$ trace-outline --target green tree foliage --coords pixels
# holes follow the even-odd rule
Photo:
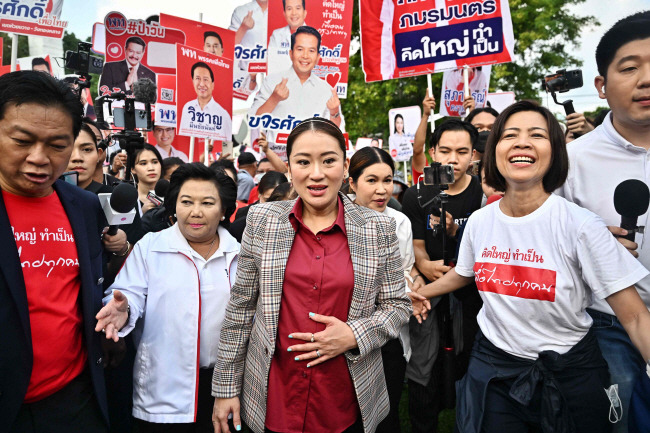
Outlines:
[[[582,4],[586,0],[509,0],[515,38],[515,62],[493,66],[490,90],[514,91],[518,99],[537,99],[540,86],[540,77],[559,68],[581,65],[581,61],[570,53],[578,45],[580,33],[590,26],[599,25],[594,16],[579,16],[571,12],[570,6]],[[350,59],[348,97],[341,102],[346,121],[346,128],[353,142],[359,137],[376,136],[388,139],[388,109],[421,104],[426,92],[426,76],[397,79],[374,83],[365,83],[361,62],[361,53],[359,49]],[[353,46],[360,44],[358,2],[355,1],[352,34]],[[433,74],[433,93],[437,100],[440,96],[442,74]]]
[[[4,32],[0,32],[0,37],[4,38],[3,39],[2,65],[11,65],[11,60],[12,38],[10,34]],[[25,57],[29,56],[28,37],[23,35],[18,35],[18,51],[17,56],[18,58]]]

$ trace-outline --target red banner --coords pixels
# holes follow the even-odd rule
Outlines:
[[[476,262],[474,266],[475,280],[478,290],[503,295],[535,300],[555,302],[556,278],[556,272],[552,270],[520,266],[480,262]]]
[[[171,15],[162,13],[160,15],[160,24],[165,27],[181,30],[185,35],[185,45],[219,56],[234,59],[235,53],[235,32],[212,25]]]
[[[474,67],[509,62],[513,59],[514,40],[508,0],[423,0],[419,1],[401,0],[360,0],[360,22],[362,59],[366,82],[421,75],[455,69],[466,65]]]

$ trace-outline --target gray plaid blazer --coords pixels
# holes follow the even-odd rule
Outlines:
[[[242,419],[255,432],[263,433],[265,420],[269,369],[274,352],[285,269],[295,234],[288,217],[296,201],[284,201],[256,205],[250,208],[243,237],[237,272],[221,333],[218,358],[213,377],[212,394],[219,398],[240,397]],[[378,424],[388,413],[389,407],[380,349],[388,340],[396,338],[400,329],[408,320],[410,313],[410,303],[405,293],[401,258],[398,247],[395,221],[387,216],[354,204],[343,194],[346,232],[354,271],[354,288],[347,322],[355,336],[359,348],[345,353],[359,404],[365,432],[374,432]]]

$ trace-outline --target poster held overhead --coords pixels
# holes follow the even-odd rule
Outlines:
[[[266,72],[267,32],[268,2],[264,1],[251,0],[236,8],[233,12],[229,29],[235,32],[235,56],[234,60],[233,96],[238,99],[246,100],[258,87],[257,73]]]
[[[0,31],[24,35],[38,36],[61,39],[67,26],[68,22],[61,19],[61,13],[63,5],[63,0],[50,0],[46,1],[28,0],[11,0],[13,1],[4,2],[4,6],[0,10]]]
[[[391,133],[389,137],[389,152],[392,158],[397,162],[408,161],[413,155],[413,144],[415,133],[421,120],[421,110],[419,106],[412,106],[408,107],[390,109],[388,114],[389,122],[389,129]]]
[[[468,74],[469,88],[465,87],[464,72],[464,68],[460,68],[452,71],[445,71],[443,75],[440,108],[440,115],[447,116],[464,117],[468,115],[463,107],[463,103],[468,92],[468,90],[475,103],[475,108],[482,108],[486,106],[487,94],[488,93],[491,70],[491,66],[484,66],[482,67],[470,67],[467,72]]]
[[[348,80],[349,53],[352,25],[353,0],[328,1],[320,2],[297,0],[270,0],[268,8],[268,34],[267,73],[272,74],[287,70],[292,63],[289,53],[291,48],[291,36],[298,27],[305,25],[315,28],[321,35],[321,45],[319,49],[320,58],[318,64],[314,69],[314,73],[320,78],[325,79],[337,92],[339,98],[345,98],[347,94]]]
[[[114,92],[132,93],[132,86],[138,79],[147,78],[156,82],[156,73],[167,74],[175,74],[175,43],[185,43],[185,35],[179,30],[166,28],[155,22],[148,24],[143,20],[135,20],[127,19],[121,12],[110,12],[105,17],[104,24],[106,32],[105,41],[106,58],[103,71],[99,84],[99,94],[104,95]]]
[[[170,15],[165,13],[160,13],[160,24],[165,27],[181,30],[185,35],[185,45],[213,54],[231,59],[235,58],[235,32],[219,27],[201,22]]]
[[[178,134],[199,137],[228,141],[232,140],[232,96],[231,88],[233,69],[232,60],[217,56],[183,45],[178,44],[176,53],[177,67],[176,83],[177,95],[177,107],[183,107],[177,120],[178,128]]]
[[[452,70],[466,65],[473,67],[513,61],[514,38],[508,0],[460,0],[452,2],[388,0],[380,2],[373,0],[360,0],[360,22],[362,59],[366,82],[378,81]]]

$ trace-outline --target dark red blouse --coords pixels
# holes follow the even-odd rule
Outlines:
[[[344,354],[320,364],[307,368],[308,361],[294,361],[295,357],[302,352],[286,352],[289,346],[300,344],[299,340],[288,339],[288,335],[295,332],[317,333],[325,329],[324,325],[309,319],[309,312],[335,317],[345,322],[349,311],[354,283],[354,273],[346,233],[344,217],[344,206],[339,196],[337,219],[333,225],[314,235],[302,222],[302,200],[298,199],[289,217],[296,234],[285,271],[275,351],[269,374],[266,419],[265,424],[267,429],[277,432],[328,432],[335,433],[343,431],[354,423],[359,415],[359,410],[354,387]]]

